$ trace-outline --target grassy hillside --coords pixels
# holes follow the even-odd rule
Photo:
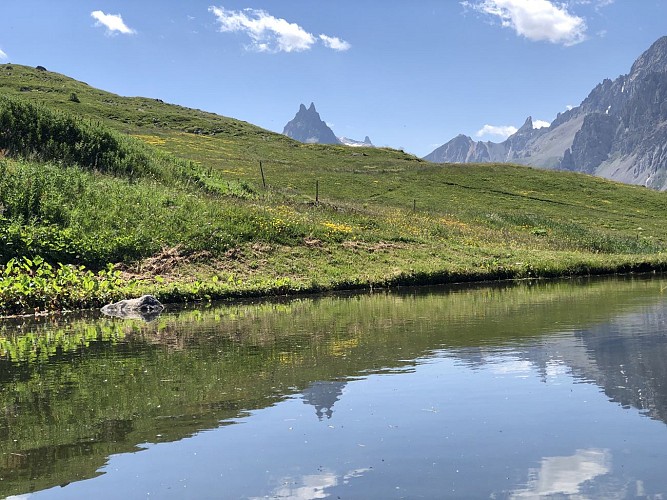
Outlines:
[[[152,292],[165,301],[418,283],[662,269],[667,261],[667,198],[661,193],[572,173],[547,172],[509,165],[434,165],[396,150],[302,144],[247,123],[146,98],[122,98],[54,73],[15,65],[0,65],[0,260],[5,277],[0,281],[0,311],[89,306],[130,294]]]

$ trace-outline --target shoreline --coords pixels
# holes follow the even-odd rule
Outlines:
[[[372,292],[376,290],[394,290],[403,287],[418,287],[494,283],[528,280],[561,279],[584,277],[645,274],[658,274],[667,271],[667,254],[660,254],[644,259],[622,259],[613,265],[581,261],[558,269],[545,265],[542,269],[522,262],[523,267],[469,270],[465,272],[442,269],[431,272],[422,271],[404,272],[379,279],[362,281],[359,274],[329,284],[312,281],[307,285],[294,277],[285,277],[272,283],[263,282],[262,287],[255,283],[240,283],[235,286],[220,282],[212,276],[193,282],[175,280],[161,284],[142,281],[119,283],[115,289],[102,296],[89,295],[71,302],[71,307],[50,309],[37,306],[24,308],[8,314],[0,314],[0,319],[49,317],[99,309],[109,303],[146,294],[152,294],[165,305],[180,305],[249,299],[268,299],[276,297],[294,297],[345,292]],[[608,259],[622,257],[615,254]]]

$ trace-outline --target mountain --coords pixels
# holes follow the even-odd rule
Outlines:
[[[306,143],[336,144],[340,144],[340,142],[333,132],[321,118],[315,107],[314,103],[311,103],[308,109],[302,103],[299,110],[291,121],[287,123],[282,133],[293,139]]]
[[[353,147],[375,147],[368,136],[365,136],[364,140],[360,141],[352,139],[345,137],[338,137],[338,139],[341,144]]]
[[[576,171],[599,176],[631,184],[637,184],[661,190],[667,189],[667,37],[662,37],[637,59],[628,73],[613,80],[607,79],[595,87],[580,105],[558,115],[549,127],[534,129],[530,116],[517,132],[501,143],[475,141],[466,135],[459,135],[425,157],[429,161],[440,163],[449,162],[461,163],[476,162],[512,162],[541,168]]]
[[[321,118],[315,107],[314,103],[311,102],[310,107],[306,108],[302,103],[299,110],[293,119],[284,126],[283,134],[301,142],[308,143],[333,144],[340,144],[353,147],[375,147],[368,136],[361,141],[344,137],[337,137],[328,125]]]

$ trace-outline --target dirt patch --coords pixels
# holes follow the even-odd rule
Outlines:
[[[174,247],[164,248],[157,254],[131,266],[120,264],[115,267],[124,274],[133,277],[151,277],[161,275],[172,275],[177,274],[178,270],[186,265],[203,261],[209,260],[213,257],[210,252],[204,251],[189,253],[184,252],[181,245]]]
[[[265,243],[261,243],[257,242],[259,243],[254,243],[251,247],[251,249],[255,252],[261,253],[265,253],[269,252],[273,250],[273,247],[270,245]]]
[[[382,241],[374,243],[369,243],[361,241],[351,240],[347,240],[342,243],[342,246],[345,248],[356,252],[363,251],[370,253],[381,252],[399,248],[404,248],[405,245],[400,244],[391,242]]]
[[[312,248],[320,248],[324,245],[322,245],[322,241],[316,238],[308,237],[304,238],[304,243],[307,247]]]

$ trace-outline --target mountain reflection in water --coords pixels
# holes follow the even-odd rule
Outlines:
[[[400,497],[502,497],[568,496],[618,498],[667,494],[667,442],[666,303],[660,276],[592,280],[510,283],[492,286],[411,289],[385,294],[362,294],[228,305],[168,312],[151,323],[80,317],[2,323],[0,342],[0,494],[78,498],[144,497],[181,498],[186,484],[191,497],[251,498]]]

